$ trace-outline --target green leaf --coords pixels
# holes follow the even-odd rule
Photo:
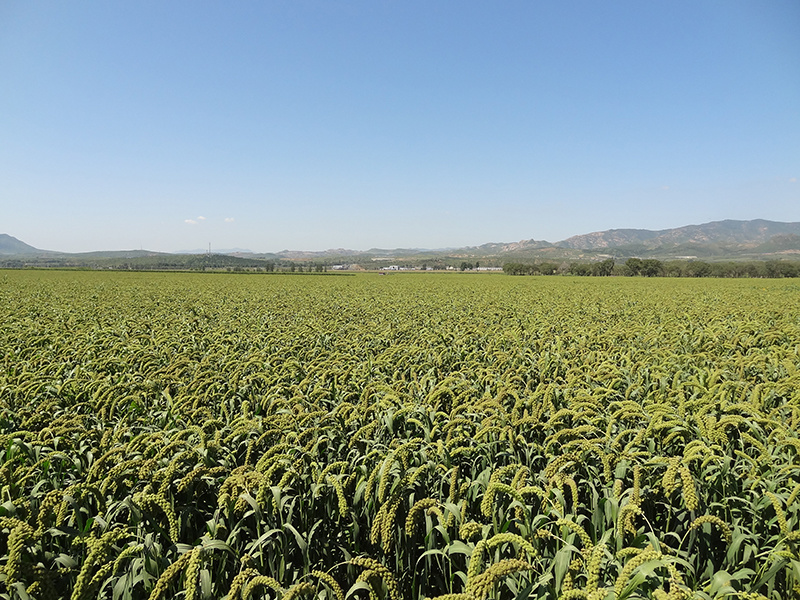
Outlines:
[[[222,550],[230,552],[233,552],[233,549],[227,544],[221,540],[217,540],[204,537],[202,540],[202,545],[204,549],[215,550]]]
[[[641,585],[646,581],[648,577],[654,573],[657,568],[664,566],[663,561],[658,559],[654,560],[651,560],[644,563],[635,569],[628,583],[619,596],[617,600],[623,600],[629,596]]]
[[[750,587],[749,592],[756,592],[764,585],[774,578],[776,574],[788,564],[789,560],[781,557],[774,561],[768,570],[754,583]]]
[[[535,586],[535,582],[531,582],[522,589],[515,595],[515,600],[527,600],[529,597]]]
[[[74,569],[78,567],[78,562],[72,557],[68,555],[62,553],[53,559],[55,563],[59,565],[68,569]]]
[[[553,565],[556,589],[560,591],[564,577],[568,570],[572,555],[572,546],[563,546],[557,553],[553,561]]]
[[[731,586],[731,577],[729,573],[723,570],[724,571],[719,571],[714,574],[711,579],[708,592],[713,596],[719,596],[724,594],[735,593],[736,590]]]
[[[211,575],[208,569],[202,569],[200,573],[199,580],[200,587],[201,593],[203,598],[212,598],[212,584]]]
[[[9,585],[15,590],[15,594],[11,597],[17,598],[20,600],[30,600],[30,596],[27,593],[25,584],[21,582],[17,582]]]
[[[466,556],[471,556],[475,546],[470,546],[459,540],[455,540],[449,545],[446,550],[447,554],[462,554]]]
[[[365,590],[370,596],[373,592],[372,586],[370,586],[367,582],[361,581],[357,581],[350,587],[346,593],[345,598],[349,598],[356,592],[360,590]]]
[[[302,535],[289,523],[284,523],[283,527],[291,532],[294,536],[301,551],[301,552],[305,552],[307,548],[307,544]]]
[[[741,579],[751,579],[754,574],[755,576],[755,571],[749,568],[745,568],[735,572],[729,578],[734,581]]]
[[[417,561],[417,565],[425,556],[445,556],[445,552],[439,549],[431,549],[422,553]]]

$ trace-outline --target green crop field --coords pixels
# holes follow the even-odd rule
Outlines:
[[[138,599],[345,598],[405,600],[696,598],[799,598],[800,590],[800,284],[791,280],[719,280],[507,277],[502,275],[422,274],[331,276],[0,271],[0,598]]]

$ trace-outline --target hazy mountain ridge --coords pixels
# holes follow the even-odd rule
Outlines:
[[[613,229],[574,236],[556,243],[531,239],[514,242],[493,242],[475,246],[433,249],[409,248],[356,250],[339,248],[317,251],[285,250],[273,253],[255,253],[239,249],[228,252],[215,252],[214,256],[226,256],[259,264],[265,261],[312,261],[373,264],[383,261],[439,261],[470,259],[501,263],[508,260],[589,261],[611,257],[621,259],[629,257],[761,260],[769,258],[795,258],[800,252],[800,222],[777,222],[758,219],[747,221],[726,220],[662,230],[628,229]],[[64,253],[40,250],[6,234],[0,234],[0,254],[8,258],[15,257],[45,260],[48,267],[59,261],[70,261],[70,264],[100,260],[145,259],[176,261],[180,253],[163,253],[141,250]],[[212,256],[198,251],[194,256]]]
[[[686,244],[713,244],[721,246],[746,246],[755,247],[768,241],[775,236],[786,235],[800,235],[800,223],[783,223],[759,219],[748,221],[727,220],[656,231],[637,229],[615,229],[575,236],[557,243],[556,246],[580,249],[614,248],[639,244],[651,249],[661,247],[678,246]]]
[[[214,253],[212,254],[245,255],[251,256],[254,254],[250,249],[234,248],[230,248],[220,249],[214,248],[212,252],[210,252],[206,249],[181,250],[171,253],[174,254],[186,254],[193,255]]]

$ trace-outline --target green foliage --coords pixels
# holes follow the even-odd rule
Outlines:
[[[706,277],[729,278],[783,278],[800,277],[800,263],[786,261],[720,262],[710,263],[702,261],[674,261],[664,262],[654,259],[629,258],[622,266],[616,266],[613,259],[591,262],[572,262],[566,270],[568,274],[578,276],[606,276],[615,275],[657,277]],[[503,267],[504,273],[512,275],[550,275],[562,272],[557,265],[550,263],[506,263]]]
[[[553,263],[545,262],[540,263],[507,263],[503,265],[503,269],[504,273],[512,275],[552,275],[556,273],[558,269],[558,265]]]

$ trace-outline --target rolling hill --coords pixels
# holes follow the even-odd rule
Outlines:
[[[151,252],[146,250],[102,251],[74,254],[42,251],[6,234],[0,234],[0,266],[83,266],[94,268],[127,266],[131,268],[196,268],[199,264],[209,268],[250,268],[270,262],[297,263],[350,263],[378,266],[385,262],[402,262],[408,264],[456,264],[463,260],[477,260],[486,265],[500,265],[508,261],[547,261],[560,262],[601,260],[610,257],[621,261],[631,257],[663,259],[743,260],[800,259],[800,222],[777,222],[758,219],[748,221],[726,220],[662,230],[628,229],[613,229],[574,236],[555,243],[532,239],[506,243],[490,243],[462,248],[428,249],[411,248],[355,250],[340,248],[318,252],[285,250],[273,253],[252,253],[240,250],[210,255],[205,253],[188,254]]]

